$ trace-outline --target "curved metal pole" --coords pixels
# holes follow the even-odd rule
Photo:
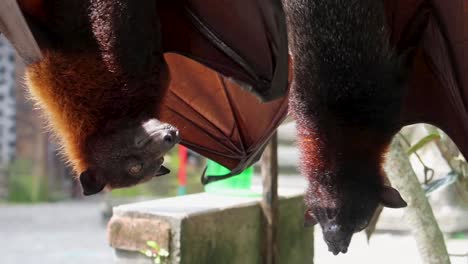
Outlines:
[[[16,0],[0,0],[0,32],[4,34],[12,44],[22,59],[28,64],[32,63],[41,59],[42,55],[38,45],[24,17]]]

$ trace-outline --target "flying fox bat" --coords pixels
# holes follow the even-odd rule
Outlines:
[[[255,162],[275,128],[285,117],[287,108],[288,58],[285,20],[280,0],[205,1],[199,0],[176,1],[86,0],[59,1],[55,0],[8,0],[0,2],[0,29],[10,40],[27,63],[26,77],[32,96],[47,114],[50,126],[60,140],[66,157],[79,177],[85,195],[95,194],[106,188],[119,188],[133,185],[167,173],[167,169],[162,164],[164,154],[179,141],[194,150],[238,172]]]
[[[305,225],[320,224],[329,250],[335,254],[347,252],[352,235],[366,227],[378,205],[396,208],[407,206],[398,191],[384,184],[383,160],[392,138],[404,125],[424,122],[433,124],[448,132],[464,154],[468,154],[468,123],[466,107],[468,100],[468,77],[464,73],[468,68],[468,58],[466,54],[468,19],[468,1],[380,0],[283,0],[287,21],[290,47],[294,63],[294,80],[290,93],[290,107],[298,127],[298,140],[301,151],[301,173],[310,180],[305,201],[308,209],[305,214]]]

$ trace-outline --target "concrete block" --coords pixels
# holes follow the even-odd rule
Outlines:
[[[260,209],[258,205],[246,205],[212,213],[194,215],[184,220],[182,224],[181,241],[181,263],[261,263],[261,257],[259,253],[261,248],[261,232]]]
[[[146,239],[155,240],[164,248],[170,252],[169,263],[185,263],[189,264],[218,263],[228,264],[232,263],[249,264],[261,263],[262,233],[262,222],[261,211],[259,203],[261,199],[260,194],[249,197],[224,196],[206,193],[197,194],[119,206],[114,208],[114,215],[108,226],[110,244],[116,249],[116,263],[122,264],[131,263],[151,263],[151,261],[137,251],[145,248]],[[304,210],[302,190],[292,188],[279,190],[280,198],[280,228],[279,233],[280,263],[290,264],[301,263],[312,263],[313,253],[313,229],[303,229],[303,216]]]
[[[155,241],[161,247],[166,249],[169,248],[170,242],[170,225],[166,222],[159,219],[147,219],[143,218],[121,217],[116,216],[111,219],[108,225],[108,232],[110,240],[110,246],[116,248],[129,251],[137,251],[146,247],[146,241]]]
[[[297,197],[292,197],[289,199],[282,200],[280,204],[280,222],[279,237],[280,259],[280,264],[312,264],[313,262],[314,251],[313,238],[313,228],[304,228],[304,217],[305,207],[303,201],[303,196],[299,196]]]

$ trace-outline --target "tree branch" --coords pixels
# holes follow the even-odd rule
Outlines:
[[[391,145],[391,150],[388,155],[385,165],[385,169],[388,177],[392,185],[399,190],[402,196],[409,205],[405,208],[404,217],[409,226],[416,240],[418,249],[423,263],[428,264],[449,264],[450,261],[443,235],[434,216],[433,212],[413,170],[402,144],[402,140],[398,137],[395,137]]]

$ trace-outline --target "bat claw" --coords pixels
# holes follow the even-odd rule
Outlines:
[[[210,183],[215,182],[233,177],[234,176],[238,175],[238,173],[233,173],[231,172],[227,174],[223,175],[211,176],[207,176],[206,173],[208,167],[206,165],[201,176],[201,183],[204,185],[206,185]]]

